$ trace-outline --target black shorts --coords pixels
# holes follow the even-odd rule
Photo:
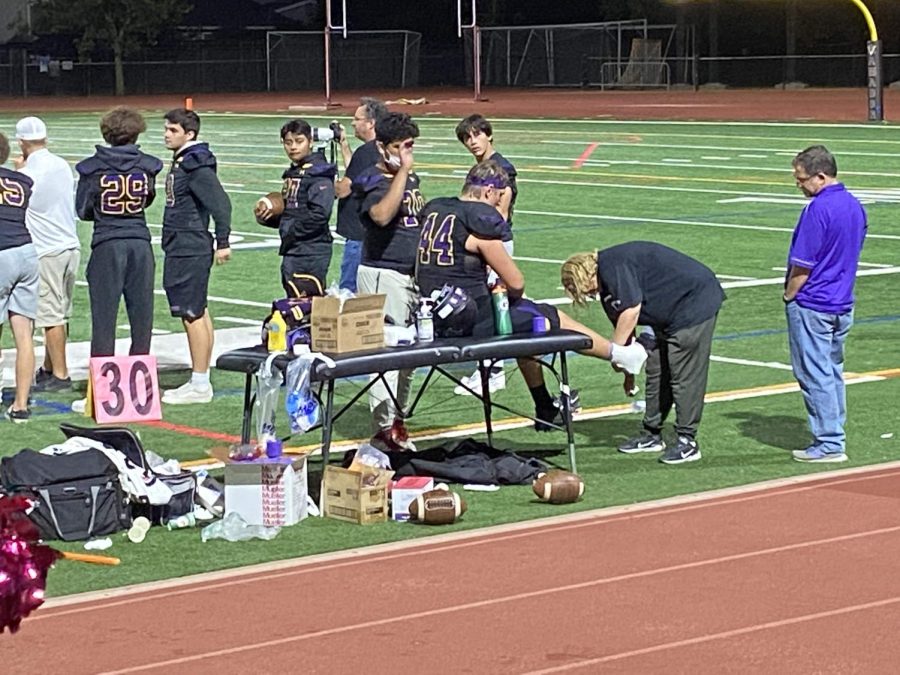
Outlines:
[[[496,335],[492,299],[490,295],[470,300],[464,311],[445,321],[435,317],[435,332],[438,337],[466,337],[487,338]],[[537,315],[548,319],[551,329],[559,329],[559,311],[552,305],[537,303],[527,299],[520,299],[510,305],[510,314],[514,334],[527,334],[533,332],[533,320]]]
[[[172,316],[192,320],[203,316],[208,304],[208,286],[213,257],[212,251],[211,254],[186,257],[166,257],[164,261],[163,283]]]
[[[296,297],[295,286],[300,293],[305,291],[307,295],[323,295],[332,255],[330,249],[326,255],[295,256],[287,255],[282,257],[281,271],[282,285],[288,297]],[[308,277],[313,277],[319,282],[320,290],[316,293],[310,293]],[[298,283],[291,285],[296,278]]]

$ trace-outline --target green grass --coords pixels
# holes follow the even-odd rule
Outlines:
[[[900,265],[899,153],[894,126],[650,123],[644,122],[495,120],[497,148],[520,169],[520,193],[515,221],[516,253],[533,299],[560,299],[557,262],[571,253],[636,239],[659,240],[705,262],[721,276],[729,296],[720,315],[713,355],[759,363],[752,365],[712,362],[709,391],[729,391],[791,382],[790,372],[760,364],[788,362],[780,283],[791,231],[802,205],[791,177],[790,158],[809,144],[824,143],[837,154],[843,182],[866,200],[871,233],[862,256],[865,269]],[[665,467],[650,457],[619,455],[612,447],[639,427],[635,414],[576,422],[579,467],[588,487],[583,502],[557,508],[533,502],[529,487],[508,487],[496,493],[465,493],[471,509],[462,522],[449,528],[432,529],[391,523],[366,528],[318,518],[284,530],[273,542],[201,543],[197,532],[153,530],[142,545],[130,545],[119,536],[111,552],[123,558],[122,566],[108,569],[62,562],[51,574],[49,592],[58,595],[253,563],[649,499],[821,470],[791,462],[787,451],[807,443],[806,421],[798,393],[709,404],[699,436],[705,459],[693,466]],[[220,175],[232,197],[237,241],[233,263],[213,270],[211,313],[216,317],[262,320],[265,305],[280,294],[277,248],[240,248],[244,244],[271,240],[271,231],[256,226],[250,211],[257,197],[275,188],[286,162],[277,139],[282,116],[203,115],[203,135],[220,158]],[[847,370],[865,372],[898,367],[896,333],[900,310],[895,274],[860,277],[857,286],[856,323],[848,344]],[[849,466],[887,461],[898,458],[897,379],[849,386]],[[452,134],[456,120],[425,118],[415,150],[426,198],[455,194],[471,159]],[[217,432],[238,434],[242,379],[234,374],[213,372],[217,396],[210,406],[164,409],[166,421]],[[34,421],[27,425],[0,425],[0,456],[59,441],[58,423],[83,419],[62,411],[80,392],[37,398]],[[473,400],[453,396],[451,385],[438,381],[428,392],[410,426],[413,431],[479,420],[481,412]],[[571,361],[571,378],[587,408],[624,403],[620,379],[602,362],[576,356]],[[46,115],[54,150],[75,163],[100,142],[96,114]],[[144,443],[162,455],[186,459],[202,458],[218,442],[142,426]],[[523,451],[562,450],[564,436],[517,430],[498,434],[499,445]],[[337,439],[365,437],[370,429],[364,405],[339,420]],[[78,286],[71,340],[90,339],[86,287]],[[514,375],[500,401],[523,411],[530,408],[527,390]],[[159,112],[147,112],[154,131],[145,135],[144,149],[165,159]],[[180,327],[157,297],[155,328],[178,332]],[[573,315],[604,333],[610,332],[606,321],[595,307]],[[582,168],[572,167],[587,145],[600,143]],[[162,373],[163,387],[181,383],[185,373]],[[338,396],[345,401],[359,386],[357,382],[341,383]],[[759,281],[757,285],[730,288],[735,276]],[[341,248],[337,245],[329,279],[337,279]],[[0,130],[9,132],[16,117],[0,114]],[[90,226],[80,225],[86,263]],[[160,224],[162,206],[151,208],[150,223]],[[234,304],[226,300],[251,301],[260,305]],[[216,328],[236,326],[217,319]],[[549,458],[564,464],[563,454]],[[6,333],[1,346],[12,345]]]

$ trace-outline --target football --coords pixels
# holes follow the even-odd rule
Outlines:
[[[533,490],[540,501],[555,504],[566,504],[578,501],[584,492],[584,481],[577,475],[568,471],[554,470],[547,473],[540,474],[533,482]]]
[[[459,494],[443,489],[435,489],[418,495],[409,505],[410,521],[434,525],[442,525],[454,523],[464,514],[467,508],[466,502]]]
[[[284,200],[280,192],[271,192],[258,200],[254,207],[254,214],[258,223],[264,224],[271,219],[281,215],[285,207]]]

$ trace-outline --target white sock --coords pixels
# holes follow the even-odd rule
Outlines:
[[[195,371],[192,371],[191,378],[191,383],[194,388],[201,389],[207,389],[210,385],[210,379],[209,372],[199,373]]]

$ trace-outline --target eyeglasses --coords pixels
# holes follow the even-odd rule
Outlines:
[[[797,183],[805,183],[819,176],[821,174],[814,174],[816,175],[799,176],[795,175],[794,178]]]

